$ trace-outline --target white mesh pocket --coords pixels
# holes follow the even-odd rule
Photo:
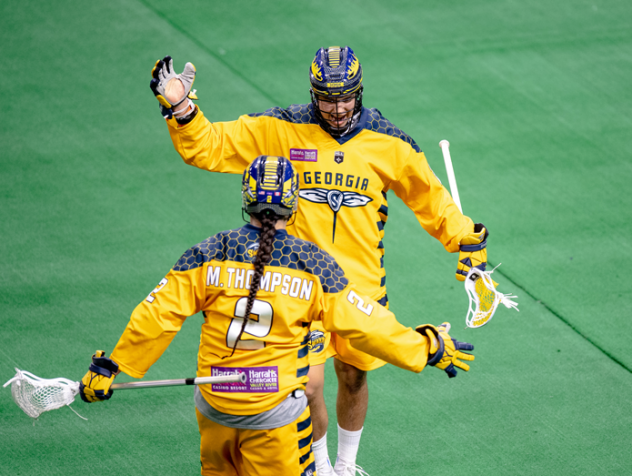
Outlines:
[[[476,268],[471,268],[465,281],[465,288],[469,298],[469,308],[466,317],[466,326],[473,328],[481,327],[486,324],[491,320],[500,302],[507,308],[513,308],[519,311],[517,307],[518,303],[512,300],[518,297],[511,294],[502,294],[496,290],[496,283],[492,280],[491,275],[500,264],[490,272],[482,271]]]
[[[71,404],[79,391],[79,383],[64,378],[48,379],[42,379],[26,371],[22,371],[16,368],[17,375],[3,385],[5,387],[11,384],[11,388],[12,396],[16,404],[28,415],[33,418],[37,418],[44,412],[60,408]]]

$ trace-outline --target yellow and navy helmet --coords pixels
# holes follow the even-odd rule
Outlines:
[[[250,215],[255,215],[268,210],[281,217],[289,217],[297,210],[299,188],[298,175],[291,162],[286,157],[269,156],[263,155],[256,158],[245,170],[242,179],[242,209]]]
[[[310,92],[315,116],[323,128],[336,137],[349,131],[357,121],[358,117],[351,121],[343,131],[332,129],[322,116],[318,104],[317,98],[330,102],[334,102],[342,98],[346,99],[355,94],[356,103],[353,116],[357,116],[362,108],[362,94],[363,90],[362,79],[362,67],[353,50],[349,46],[342,47],[332,46],[328,48],[322,48],[317,51],[310,67]]]
[[[350,47],[346,46],[342,48],[335,46],[327,48],[321,48],[316,54],[310,68],[310,80],[312,92],[323,97],[346,96],[358,92],[362,87],[362,68],[359,61]]]

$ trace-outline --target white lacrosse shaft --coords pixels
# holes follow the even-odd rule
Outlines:
[[[40,378],[28,372],[16,369],[16,375],[2,386],[6,387],[11,384],[12,397],[17,405],[30,417],[37,418],[44,412],[57,409],[63,406],[70,406],[80,391],[80,383],[65,378],[45,379]],[[128,383],[112,384],[111,389],[131,389],[172,386],[197,385],[240,382],[245,383],[247,379],[245,373],[241,372],[237,374],[209,377],[205,377],[171,380],[145,381]],[[85,418],[77,413],[81,418]]]
[[[439,144],[442,150],[445,166],[447,174],[452,197],[459,210],[463,213],[461,205],[455,176],[452,162],[449,149],[449,142],[446,140],[441,140]]]
[[[212,384],[246,382],[246,374],[242,372],[238,374],[209,377],[202,377],[182,379],[148,381],[144,381],[125,383],[118,383],[112,384],[110,388],[114,390],[132,389],[189,385],[199,385]]]

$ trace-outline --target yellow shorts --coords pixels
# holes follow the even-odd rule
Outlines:
[[[201,474],[205,476],[246,476],[250,475],[265,476],[312,476],[315,472],[314,456],[312,452],[312,428],[309,407],[294,422],[279,428],[268,430],[250,430],[229,428],[209,420],[196,409],[196,413],[201,437],[201,459],[202,467]]]
[[[333,333],[329,333],[322,328],[316,329],[314,324],[312,324],[312,338],[314,345],[310,347],[309,361],[311,367],[324,364],[328,358],[333,357],[345,363],[352,365],[360,370],[369,371],[385,366],[386,362],[356,349],[352,347],[348,341]]]
[[[310,344],[310,366],[314,366],[325,363],[328,358],[333,357],[343,362],[365,371],[375,370],[385,365],[386,362],[363,352],[352,347],[349,341],[333,333],[326,332],[320,321],[312,322],[311,329],[312,333],[311,338],[314,344]],[[385,306],[388,310],[388,301],[385,299]]]
[[[370,371],[384,366],[386,362],[363,352],[352,347],[351,343],[347,340],[342,338],[333,332],[330,346],[334,347],[335,351],[335,358],[345,363],[364,371]]]

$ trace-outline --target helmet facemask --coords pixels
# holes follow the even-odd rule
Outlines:
[[[359,120],[362,107],[362,94],[363,88],[361,87],[357,92],[344,96],[325,96],[316,94],[312,88],[310,91],[314,114],[320,124],[328,133],[334,137],[340,137],[351,131]]]

